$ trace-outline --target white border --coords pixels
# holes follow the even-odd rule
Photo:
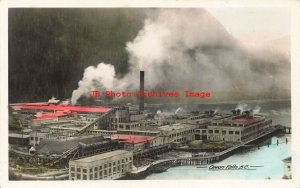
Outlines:
[[[298,117],[300,110],[300,102],[299,98],[300,94],[300,73],[299,75],[300,68],[299,64],[300,56],[300,0],[236,0],[172,0],[154,0],[150,1],[142,0],[126,0],[118,1],[106,0],[100,1],[95,0],[91,1],[67,0],[62,1],[56,0],[46,0],[42,1],[32,0],[0,0],[0,12],[1,16],[0,25],[0,34],[1,39],[0,48],[0,69],[1,89],[5,88],[0,95],[0,134],[1,138],[0,147],[0,187],[23,187],[27,186],[40,187],[84,187],[88,186],[119,187],[154,187],[171,186],[175,188],[180,187],[214,187],[218,186],[227,187],[236,187],[240,188],[245,187],[291,187],[300,188],[300,164],[299,160],[300,152],[300,139],[299,135],[300,131],[300,121]],[[127,181],[38,181],[8,181],[8,133],[7,129],[8,121],[8,49],[8,8],[14,7],[66,7],[89,8],[130,7],[134,8],[145,7],[158,7],[165,8],[169,7],[196,8],[216,8],[251,7],[256,8],[261,7],[283,7],[290,8],[292,12],[291,25],[291,62],[292,104],[291,108],[292,126],[292,154],[293,152],[292,160],[293,180],[143,180],[137,181],[133,180]]]

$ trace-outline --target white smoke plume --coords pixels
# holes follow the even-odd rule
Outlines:
[[[113,65],[101,63],[96,67],[92,66],[87,67],[84,72],[83,78],[79,81],[77,89],[73,91],[71,100],[71,104],[76,104],[77,100],[83,95],[88,95],[91,91],[99,89],[112,89],[115,81],[115,70]]]
[[[112,87],[113,82],[116,89],[135,91],[139,86],[139,70],[145,70],[145,90],[169,90],[183,92],[184,90],[197,91],[210,91],[215,99],[238,99],[242,97],[267,97],[271,98],[286,97],[290,97],[290,64],[287,58],[277,54],[275,55],[268,52],[251,52],[242,47],[223,27],[219,22],[203,9],[161,9],[156,11],[146,20],[143,28],[133,41],[127,43],[126,49],[129,55],[129,72],[121,79],[115,79],[114,67],[103,64],[93,69],[86,70],[83,80],[79,82],[79,88],[73,92],[72,100],[72,104],[76,103],[77,99],[82,95],[86,94],[92,86],[95,80],[108,88]],[[179,83],[171,86],[170,82]],[[93,74],[88,76],[88,71]]]
[[[261,107],[259,106],[255,106],[255,109],[254,107],[253,112],[254,116],[255,114],[259,114],[261,109]]]
[[[214,114],[216,114],[221,110],[220,107],[218,107],[214,109]]]
[[[238,109],[242,112],[244,111],[251,110],[248,105],[249,104],[244,103],[241,103],[237,104],[237,105],[235,109],[235,110],[239,110]]]

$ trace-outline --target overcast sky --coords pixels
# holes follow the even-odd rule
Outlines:
[[[221,24],[227,29],[227,31],[243,42],[247,43],[251,42],[263,42],[267,40],[272,40],[280,38],[284,36],[290,35],[290,9],[284,8],[222,8],[217,9],[208,9],[209,12],[213,14],[214,17],[218,19]]]

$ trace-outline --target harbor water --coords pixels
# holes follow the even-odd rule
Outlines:
[[[164,179],[168,180],[179,179],[239,179],[243,180],[248,179],[281,179],[285,174],[284,164],[282,160],[291,156],[291,134],[286,134],[284,135],[277,135],[259,144],[247,149],[245,149],[219,162],[203,166],[182,166],[170,168],[165,172],[150,175],[145,179],[152,180],[160,180]],[[262,114],[266,115],[272,119],[274,124],[280,123],[285,126],[291,126],[290,103],[289,101],[285,102],[269,102],[258,104],[257,103],[248,105],[256,106],[259,105]],[[243,165],[247,165],[252,168],[242,169],[226,169],[227,166],[237,166],[239,167]],[[230,103],[229,105],[223,104],[222,108],[227,111],[235,105]],[[212,170],[213,165],[215,167],[220,167],[224,166],[225,169]]]

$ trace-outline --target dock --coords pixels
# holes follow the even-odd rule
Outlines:
[[[129,179],[143,179],[148,175],[152,174],[158,166],[168,166],[173,167],[180,166],[201,165],[205,165],[213,163],[218,162],[230,156],[236,152],[237,151],[246,147],[247,148],[248,146],[258,142],[279,132],[282,132],[287,134],[291,134],[291,130],[289,127],[285,127],[281,125],[277,125],[273,126],[268,130],[262,133],[254,138],[251,138],[240,143],[223,151],[211,154],[206,156],[194,157],[185,157],[159,160],[130,172],[127,177]]]

